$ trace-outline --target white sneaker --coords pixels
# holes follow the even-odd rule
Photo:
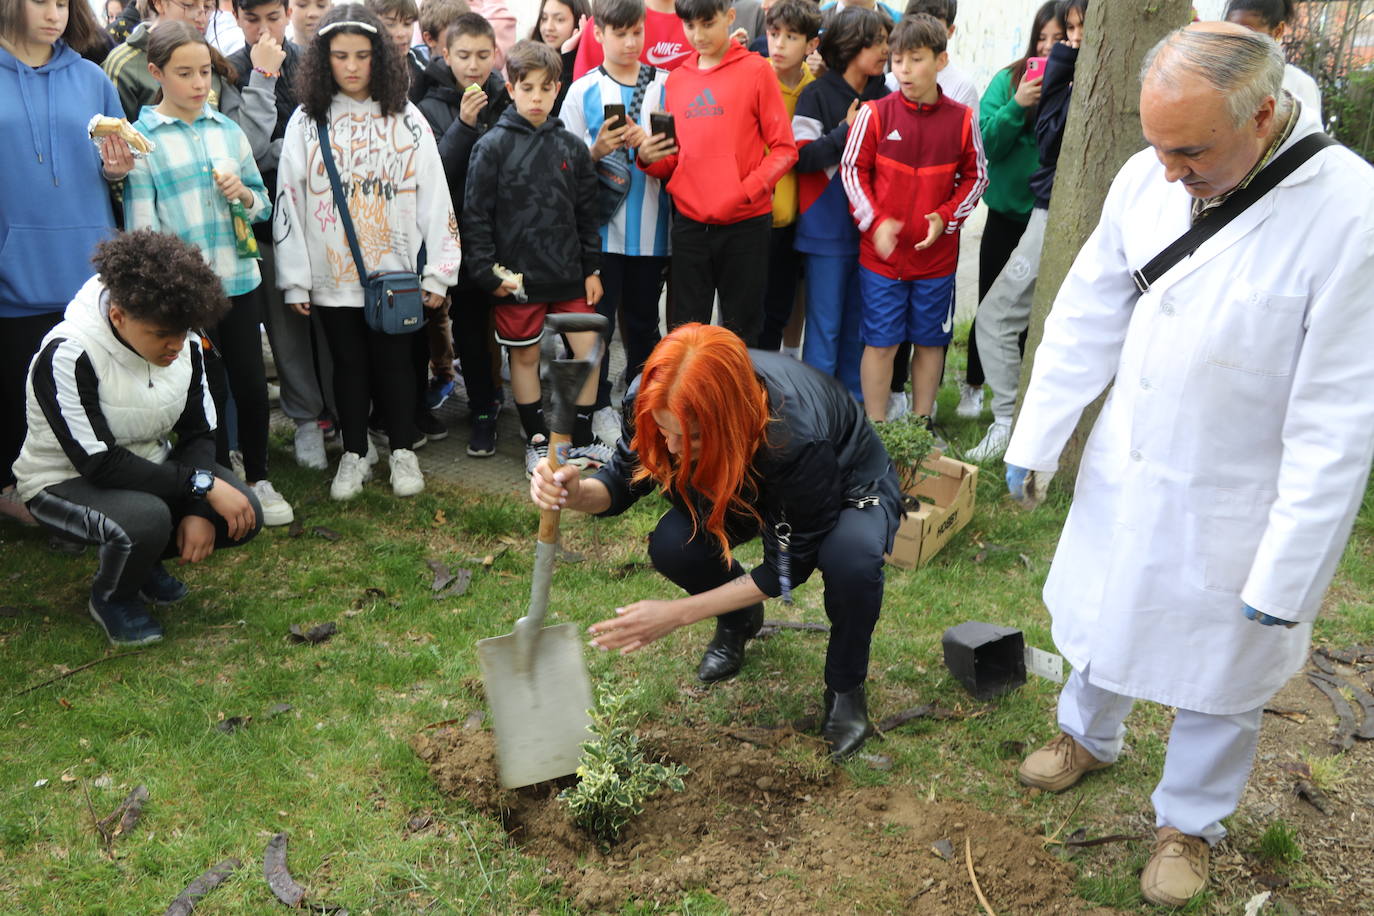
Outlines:
[[[1004,454],[1008,446],[1013,426],[1009,420],[996,419],[989,427],[983,439],[973,448],[966,452],[964,457],[969,461],[979,463],[990,461],[1000,457]]]
[[[527,441],[525,448],[525,468],[527,477],[531,479],[539,461],[548,456],[548,439],[542,434],[537,434]]]
[[[589,469],[593,470],[598,469],[610,462],[614,454],[613,447],[599,441],[595,441],[588,445],[572,447],[569,452],[568,464],[576,466],[584,470]]]
[[[369,468],[379,463],[380,457],[375,444],[369,438],[365,460]]]
[[[299,466],[310,469],[323,470],[328,468],[323,431],[316,421],[308,421],[297,425],[294,438],[295,459]]]
[[[250,485],[257,497],[263,511],[263,525],[269,527],[288,525],[294,520],[294,513],[292,508],[276,490],[268,480],[262,480]]]
[[[411,449],[394,449],[390,455],[390,480],[394,495],[398,497],[414,496],[424,490],[424,478],[418,464],[418,458]]]
[[[905,392],[892,392],[890,395],[887,410],[886,420],[891,421],[899,419],[909,413],[910,409],[910,405]]]
[[[622,433],[622,427],[619,414],[611,406],[606,406],[595,411],[592,416],[592,426],[593,434],[604,444],[613,447],[618,443]]]
[[[982,386],[973,386],[960,379],[958,386],[960,398],[956,411],[958,417],[975,419],[981,416],[984,397],[984,392]]]
[[[346,500],[357,496],[362,490],[364,485],[372,476],[372,466],[368,459],[356,453],[346,451],[341,457],[330,490],[331,499]]]

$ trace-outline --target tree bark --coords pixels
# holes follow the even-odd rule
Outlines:
[[[1031,375],[1035,353],[1055,297],[1076,256],[1098,222],[1109,185],[1125,161],[1144,146],[1139,120],[1139,68],[1147,52],[1170,31],[1188,23],[1192,16],[1192,0],[1096,0],[1087,10],[1085,38],[1076,66],[1074,88],[1052,196],[1021,374],[1018,411]],[[1086,409],[1060,460],[1058,479],[1071,488],[1087,435],[1096,418],[1102,401],[1101,397]],[[1162,249],[1172,239],[1160,239]]]

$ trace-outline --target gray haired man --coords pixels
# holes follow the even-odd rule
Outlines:
[[[1086,405],[1113,386],[1083,454],[1072,505],[1044,591],[1056,643],[1074,668],[1058,702],[1059,737],[1024,760],[1018,775],[1028,785],[1057,792],[1115,761],[1123,746],[1124,720],[1136,698],[1177,707],[1161,779],[1152,797],[1158,835],[1140,884],[1146,900],[1179,907],[1207,885],[1210,847],[1226,835],[1220,821],[1235,811],[1251,770],[1265,703],[1302,666],[1314,621],[1359,509],[1374,450],[1374,313],[1374,169],[1343,147],[1324,147],[1141,292],[1132,276],[1178,236],[1215,215],[1219,206],[1303,137],[1321,130],[1316,116],[1281,89],[1284,60],[1272,38],[1219,22],[1174,31],[1149,54],[1142,74],[1141,125],[1150,148],[1131,158],[1114,180],[1099,223],[1057,295],[1006,461],[1008,484],[1017,499],[1038,496]]]

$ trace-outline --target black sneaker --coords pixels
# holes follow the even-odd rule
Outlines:
[[[495,454],[497,434],[497,415],[493,412],[475,416],[466,452],[470,457],[489,457]]]
[[[189,588],[180,580],[168,573],[164,565],[159,562],[153,568],[140,589],[139,596],[142,600],[150,604],[163,605],[173,604],[185,598],[189,593]]]
[[[447,437],[448,431],[445,425],[431,411],[425,410],[419,412],[416,418],[416,426],[421,438],[427,441],[439,441]]]
[[[149,614],[146,606],[141,600],[123,601],[102,600],[92,595],[88,604],[89,614],[102,628],[111,644],[118,646],[139,646],[161,641],[163,634],[162,626]]]

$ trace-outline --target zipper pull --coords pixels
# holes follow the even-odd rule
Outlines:
[[[778,563],[779,580],[781,588],[781,597],[785,604],[792,605],[792,586],[790,574],[790,526],[785,521],[781,521],[775,525],[775,536],[780,547]]]

